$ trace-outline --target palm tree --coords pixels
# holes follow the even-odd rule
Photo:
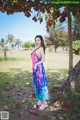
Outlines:
[[[21,40],[17,38],[15,41],[15,46],[18,46],[18,50],[20,46],[22,41]]]
[[[2,49],[4,52],[4,57],[5,61],[7,58],[6,54],[7,55],[8,48],[7,45],[7,41],[3,38],[1,38],[0,43],[0,45]]]
[[[11,45],[9,46],[13,48],[15,38],[14,37],[12,34],[9,34],[7,38],[7,42]]]
[[[6,38],[1,38],[0,43],[0,45],[2,49],[4,52],[4,58],[6,61],[7,57],[7,52],[9,49],[9,47],[13,47],[14,41],[14,36],[10,34],[9,34],[7,38],[5,39]]]

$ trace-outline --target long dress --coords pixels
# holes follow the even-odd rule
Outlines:
[[[37,65],[36,69],[34,69],[35,64],[41,60],[41,57],[40,59],[36,53],[36,50],[40,48],[40,47],[36,49],[31,53],[32,63],[32,74],[34,86],[36,97],[37,100],[39,101],[48,100],[49,99],[48,90],[48,85],[46,76],[44,67],[43,63]]]

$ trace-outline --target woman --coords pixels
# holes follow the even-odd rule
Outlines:
[[[47,100],[49,99],[48,95],[47,80],[45,73],[45,71],[43,63],[45,60],[45,47],[44,43],[43,38],[41,35],[37,35],[35,38],[36,49],[31,53],[32,63],[33,78],[34,83],[34,87],[37,101],[36,105],[34,105],[34,108],[39,108],[37,109],[42,110],[48,106]]]

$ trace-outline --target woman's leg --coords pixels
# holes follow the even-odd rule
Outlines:
[[[33,108],[39,108],[42,104],[42,102],[41,101],[37,101],[36,104],[34,104]]]
[[[39,106],[43,103],[41,101],[37,101],[37,105]]]

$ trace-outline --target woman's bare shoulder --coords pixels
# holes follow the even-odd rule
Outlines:
[[[40,47],[39,51],[40,49],[40,53],[41,51],[43,54],[44,50],[43,47]]]
[[[40,50],[43,50],[43,47],[41,45]]]

